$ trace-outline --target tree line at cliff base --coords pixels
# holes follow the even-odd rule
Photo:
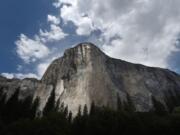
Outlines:
[[[165,94],[165,105],[160,102],[154,97],[152,97],[154,108],[148,112],[137,112],[133,103],[129,95],[127,93],[127,101],[123,103],[118,95],[117,98],[117,109],[114,110],[104,106],[103,107],[99,107],[92,103],[89,111],[87,105],[83,106],[79,106],[78,112],[76,116],[73,116],[71,111],[69,111],[67,106],[60,102],[61,99],[55,100],[55,91],[53,90],[42,112],[38,110],[40,104],[40,100],[38,97],[34,99],[30,96],[23,99],[19,99],[19,89],[13,94],[8,99],[6,94],[4,93],[2,88],[0,88],[0,135],[130,135],[134,134],[145,135],[173,135],[180,134],[180,95],[177,91],[171,92]]]

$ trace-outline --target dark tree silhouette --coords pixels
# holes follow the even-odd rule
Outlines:
[[[38,98],[37,96],[32,104],[31,111],[30,110],[31,114],[31,119],[34,119],[36,117],[38,109],[40,102],[39,96]]]
[[[4,112],[4,108],[6,103],[6,97],[7,99],[6,93],[5,93],[1,95],[0,98],[0,111],[1,115],[3,110]]]
[[[64,109],[63,113],[64,117],[66,117],[67,119],[68,115],[68,107],[67,105]]]
[[[127,100],[128,101],[124,102],[124,110],[128,112],[134,112],[136,109],[132,100],[129,94],[127,94]]]
[[[88,108],[86,104],[85,105],[83,111],[83,116],[88,116]]]
[[[81,104],[78,109],[77,117],[81,117],[82,115],[82,113]]]
[[[119,94],[117,94],[117,109],[118,111],[122,111],[123,109],[123,107]]]
[[[68,115],[68,122],[71,123],[72,121],[72,112],[70,111]]]
[[[46,116],[50,113],[55,111],[55,90],[53,89],[49,98],[48,99],[48,100],[43,110],[43,115]]]
[[[21,117],[24,118],[31,118],[31,110],[33,97],[31,96],[26,97],[24,100],[21,101],[21,106],[20,107],[21,111],[20,114],[21,112]]]
[[[59,98],[56,103],[55,108],[55,112],[58,112],[60,108],[59,105],[60,107],[60,98]]]
[[[20,115],[20,111],[21,113],[19,98],[18,100],[19,94],[19,88],[16,89],[16,90],[6,103],[4,112],[5,114],[4,113],[5,119],[5,121],[8,123],[13,121],[18,120],[18,119]]]
[[[90,115],[91,115],[95,114],[96,110],[96,107],[94,102],[91,103],[90,111]]]
[[[165,107],[161,102],[156,100],[156,98],[152,96],[152,100],[154,108],[154,112],[158,115],[161,115],[159,116],[167,114],[166,108]]]

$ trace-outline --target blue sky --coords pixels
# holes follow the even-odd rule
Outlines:
[[[129,61],[135,63],[140,63],[149,66],[168,68],[179,73],[180,73],[180,47],[179,43],[180,27],[180,8],[179,10],[180,0],[136,0],[132,1],[124,0],[47,0],[1,0],[0,5],[0,73],[5,76],[11,78],[16,77],[20,78],[29,77],[34,77],[41,78],[41,77],[48,66],[55,58],[62,56],[65,49],[73,46],[81,42],[92,42],[100,47],[109,56]]]
[[[22,60],[18,58],[17,54],[16,53],[16,47],[14,43],[18,38],[21,33],[25,33],[29,36],[31,36],[38,31],[40,26],[47,25],[43,22],[46,22],[46,17],[48,13],[53,13],[57,12],[51,7],[52,1],[50,0],[21,0],[1,0],[0,5],[0,48],[1,46],[0,52],[1,56],[0,59],[1,63],[0,70],[1,73],[6,72],[17,72],[17,68],[16,70],[18,64],[22,63]]]

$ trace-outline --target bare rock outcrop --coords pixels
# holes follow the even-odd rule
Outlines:
[[[94,45],[90,43],[82,43],[71,49],[66,50],[63,56],[59,58],[52,62],[44,75],[40,81],[33,79],[26,79],[22,80],[14,79],[10,80],[0,76],[0,88],[2,88],[9,93],[13,93],[14,90],[18,87],[20,87],[22,97],[26,97],[28,95],[39,96],[41,99],[41,104],[40,109],[42,110],[52,90],[55,89],[56,99],[61,99],[59,100],[68,106],[69,110],[76,114],[79,106],[84,106],[85,104],[89,107],[92,102],[99,106],[108,106],[115,109],[117,104],[117,96],[119,96],[121,100],[126,100],[127,95],[130,96],[135,106],[137,111],[148,111],[153,108],[152,99],[152,95],[158,100],[164,103],[164,96],[170,91],[175,94],[175,92],[180,92],[180,76],[177,74],[166,69],[157,68],[149,67],[143,65],[131,63],[117,59],[111,58],[105,54],[98,48]]]
[[[112,108],[116,108],[117,102],[117,95],[119,95],[122,100],[126,100],[127,93],[130,96],[136,107],[137,111],[146,111],[150,110],[153,106],[152,101],[152,96],[153,96],[164,104],[164,95],[170,91],[180,91],[180,76],[177,74],[166,69],[148,67],[138,64],[134,64],[124,61],[116,59],[111,58],[103,53],[99,48],[90,43],[82,43],[75,47],[69,49],[65,51],[64,56],[54,61],[49,67],[43,77],[41,81],[45,84],[49,84],[55,87],[56,94],[58,98],[67,105],[71,111],[76,112],[78,109],[79,105],[85,105],[85,104],[89,107],[92,102],[99,106],[108,106]]]

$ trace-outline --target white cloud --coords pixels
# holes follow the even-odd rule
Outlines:
[[[82,19],[78,24],[78,29],[76,31],[77,34],[80,35],[90,35],[93,30],[92,22],[90,18],[88,17],[82,17]]]
[[[40,29],[40,39],[44,42],[50,42],[59,41],[67,36],[67,34],[65,34],[59,26],[52,24],[51,23],[50,30],[51,31],[45,31],[47,30],[43,31]]]
[[[151,66],[168,67],[168,59],[171,54],[175,51],[179,51],[175,46],[176,40],[179,35],[180,31],[180,7],[180,0],[174,0],[173,1],[167,0],[104,0],[82,0],[56,0],[56,7],[60,9],[60,16],[64,22],[70,21],[74,23],[77,27],[76,33],[79,35],[88,35],[95,30],[100,30],[102,33],[100,40],[103,48],[105,52],[109,54],[110,56],[126,60],[132,62],[145,64]]]
[[[76,27],[76,33],[75,37],[87,36],[91,41],[99,43],[104,51],[110,56],[126,60],[131,62],[144,64],[150,66],[169,67],[168,60],[172,53],[178,50],[175,45],[180,32],[180,7],[179,9],[180,1],[178,0],[169,1],[171,0],[89,0],[55,0],[53,4],[59,11],[59,16],[49,15],[47,16],[47,20],[49,29],[40,29],[38,34],[36,34],[32,40],[23,34],[21,34],[20,39],[16,41],[17,49],[17,53],[27,64],[36,61],[36,63],[33,70],[36,72],[38,77],[42,76],[53,57],[57,58],[57,53],[54,53],[52,47],[48,46],[53,42],[58,42],[66,38],[66,35],[74,37],[71,32],[65,33],[61,25],[68,27],[69,23],[67,22],[72,22]],[[99,40],[92,37],[96,30],[101,32]]]
[[[41,59],[47,57],[50,52],[48,48],[42,43],[36,39],[36,40],[31,39],[26,36],[27,35],[21,34],[20,37],[20,39],[15,42],[15,43],[17,47],[17,53],[22,60],[27,63],[31,62],[35,62],[37,59]]]
[[[2,73],[1,75],[9,79],[17,78],[21,79],[28,78],[38,78],[40,77],[35,74],[31,73],[24,74],[20,73]]]
[[[60,24],[60,19],[55,16],[51,15],[48,15],[47,17],[47,21],[51,23],[56,25]]]
[[[22,59],[25,64],[23,64],[17,65],[17,71],[23,73],[3,73],[3,75],[8,77],[9,78],[15,78],[13,77],[21,78],[30,77],[41,78],[47,67],[52,61],[53,59],[58,57],[57,56],[58,54],[54,51],[55,47],[49,46],[55,42],[59,42],[67,36],[69,34],[64,33],[61,27],[61,23],[60,16],[56,16],[49,14],[47,16],[48,27],[45,29],[39,29],[39,33],[35,34],[33,38],[30,38],[24,34],[21,34],[18,40],[16,42],[15,40],[16,48],[16,52],[18,56]],[[22,72],[32,71],[34,73],[24,73]],[[27,68],[27,63],[29,67],[31,63],[31,69]],[[58,5],[55,6],[58,7]]]
[[[44,30],[40,29],[38,34],[35,35],[33,39],[32,39],[28,37],[24,34],[21,34],[19,39],[15,42],[16,46],[17,46],[16,51],[19,57],[26,63],[36,62],[38,60],[42,60],[48,56],[51,52],[52,51],[50,47],[48,47],[49,43],[56,42],[61,40],[65,38],[68,34],[64,33],[60,26],[57,25],[60,24],[60,19],[57,17],[52,15],[48,15],[47,17],[47,21],[50,22],[50,30]]]
[[[14,77],[14,75],[10,73],[2,73],[1,75],[9,79],[15,78]]]
[[[60,15],[63,20],[65,23],[69,21],[73,22],[77,27],[76,33],[81,36],[81,35],[85,35],[87,36],[91,34],[91,33],[94,29],[94,27],[92,21],[89,17],[89,16],[86,15],[86,13],[80,13],[79,9],[78,8],[77,1],[73,0],[71,1],[63,1],[66,3],[72,4],[70,5],[72,6],[68,5],[63,5],[63,7],[59,10],[61,10],[61,14]]]
[[[26,78],[34,78],[41,79],[41,78],[44,74],[48,67],[51,63],[52,61],[58,58],[63,54],[59,53],[57,54],[55,54],[52,56],[43,61],[39,62],[38,64],[34,65],[35,69],[34,73],[2,73],[1,75],[5,77],[10,79],[15,78],[23,79]],[[22,70],[22,66],[20,65],[19,64],[17,70],[20,72]]]

